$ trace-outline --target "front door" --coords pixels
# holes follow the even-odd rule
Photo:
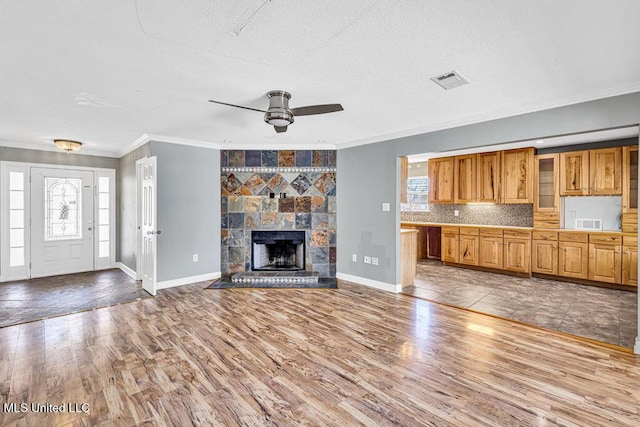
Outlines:
[[[139,265],[142,271],[142,285],[143,289],[152,295],[156,295],[156,240],[158,232],[156,230],[156,222],[157,218],[156,211],[156,157],[140,159],[137,163],[138,167],[138,178],[140,186],[140,190],[138,198],[140,205],[140,235],[141,243]]]
[[[94,171],[88,171],[38,168],[33,166],[31,173],[31,277],[40,277],[88,271],[94,271]]]

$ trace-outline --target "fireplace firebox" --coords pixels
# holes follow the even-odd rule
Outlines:
[[[267,231],[253,230],[251,236],[252,243],[251,266],[252,271],[296,271],[305,269],[305,231],[286,231],[282,230],[272,231]]]

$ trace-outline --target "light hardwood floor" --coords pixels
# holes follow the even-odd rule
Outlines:
[[[0,329],[0,403],[88,403],[89,413],[38,414],[30,413],[0,413],[0,425],[334,425],[489,425],[493,426],[568,425],[597,426],[638,425],[640,400],[640,357],[586,343],[561,335],[403,295],[397,295],[341,282],[338,290],[203,290],[204,283],[161,291],[156,298]]]

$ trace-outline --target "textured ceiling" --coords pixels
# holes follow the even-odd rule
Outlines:
[[[54,137],[85,141],[85,152],[115,154],[145,133],[233,147],[340,146],[353,145],[640,90],[640,24],[640,2],[636,0],[496,1],[415,1],[328,0],[320,1],[270,0],[236,37],[232,34],[265,0],[10,1],[0,0],[0,144],[47,149]],[[292,92],[291,106],[341,102],[346,111],[319,116],[298,117],[287,133],[276,134],[259,113],[207,103],[208,98],[264,109],[268,104],[265,93],[275,88]],[[446,92],[431,81],[430,77],[456,69],[472,84]]]

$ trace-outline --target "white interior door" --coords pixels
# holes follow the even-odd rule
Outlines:
[[[156,156],[137,161],[140,185],[140,191],[138,195],[138,201],[140,208],[140,256],[137,263],[142,275],[142,285],[143,289],[152,295],[156,295],[156,260],[157,236],[159,232],[156,229],[156,223],[157,219],[156,210],[156,186],[157,182],[156,173]]]
[[[31,175],[31,277],[39,277],[88,271],[94,270],[94,171],[38,168],[32,167]]]

